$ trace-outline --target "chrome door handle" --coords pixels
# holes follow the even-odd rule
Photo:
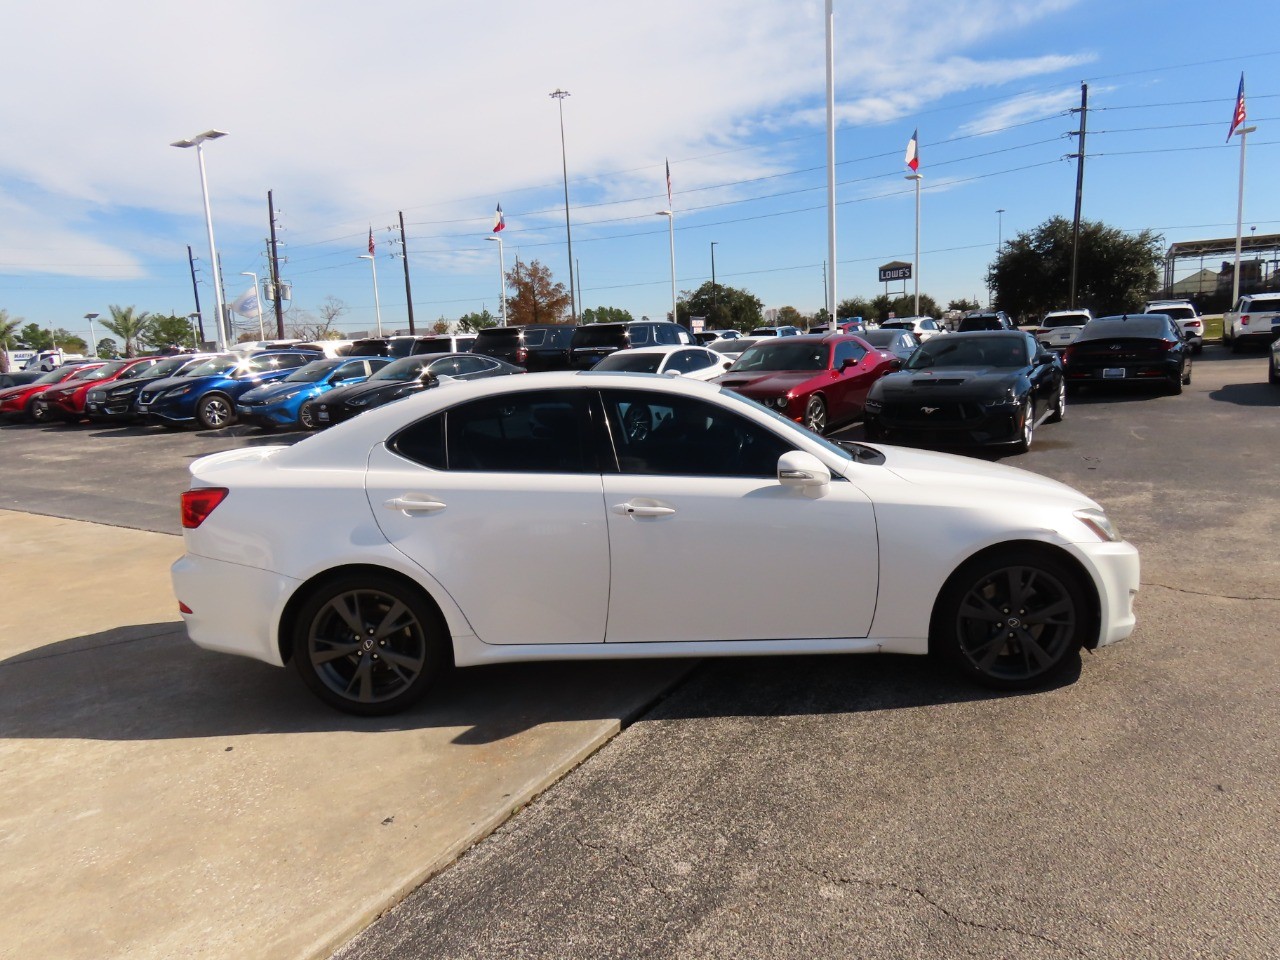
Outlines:
[[[672,515],[676,513],[675,508],[654,504],[627,502],[612,506],[613,512],[621,515],[643,517],[655,517]]]
[[[410,514],[415,513],[429,513],[444,509],[448,505],[441,501],[426,498],[420,499],[409,497],[397,497],[386,501],[383,505],[389,509],[400,511]]]

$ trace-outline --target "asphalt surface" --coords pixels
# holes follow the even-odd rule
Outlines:
[[[1272,958],[1280,954],[1280,750],[1280,676],[1276,624],[1280,609],[1280,484],[1276,484],[1280,391],[1267,385],[1262,354],[1235,357],[1212,345],[1195,364],[1193,383],[1181,397],[1109,392],[1074,397],[1065,423],[1040,427],[1031,453],[1005,461],[1062,479],[1098,499],[1144,559],[1138,630],[1120,645],[1083,657],[1079,671],[1053,690],[999,697],[957,682],[922,659],[895,657],[789,658],[707,661],[619,736],[339,951],[338,958],[629,957]],[[288,438],[137,429],[9,426],[0,429],[0,506],[172,532],[188,459],[231,446]],[[768,544],[761,544],[760,570],[768,575]]]

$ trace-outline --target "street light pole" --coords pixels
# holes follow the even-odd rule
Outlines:
[[[86,313],[83,318],[89,321],[91,345],[94,359],[98,357],[96,334],[93,321],[100,315],[97,313]]]
[[[224,131],[208,130],[191,138],[170,143],[173,147],[184,148],[195,147],[197,153],[210,253],[210,259],[217,310],[216,327],[219,351],[227,348],[228,341],[225,326],[226,322],[225,305],[220,277],[220,264],[217,256],[207,184],[207,180],[202,145],[205,141],[220,138],[226,135]]]
[[[577,301],[574,280],[574,266],[571,239],[568,186],[567,185],[567,164],[563,118],[563,99],[571,94],[567,91],[558,89],[551,93],[550,97],[558,101],[562,152],[562,169],[564,184],[566,231],[568,253],[569,275],[569,285],[571,297],[571,318],[573,323],[577,324]]]
[[[999,208],[995,211],[998,216],[998,231],[997,254],[999,254],[1002,248],[1002,221],[1005,210],[1004,208]]]
[[[834,74],[834,0],[826,0],[825,7],[826,46],[825,50],[826,70],[827,195],[828,219],[828,254],[830,266],[826,287],[829,314],[828,319],[834,332],[838,306],[837,293],[836,220],[835,139]]]
[[[920,234],[920,200],[922,175],[916,171],[904,178],[914,181],[915,189],[915,260],[913,272],[914,282],[914,316],[920,316],[919,293],[919,284]]]
[[[674,212],[670,210],[657,211],[655,215],[668,217],[669,226],[670,257],[671,267],[671,285],[672,309],[671,314],[672,322],[677,322],[677,304],[674,235]]]
[[[710,242],[711,254],[711,269],[712,291],[712,320],[714,321],[716,315],[717,299],[716,274],[715,267],[715,247],[718,242]]]
[[[507,306],[505,286],[505,266],[503,241],[501,237],[493,236],[488,236],[486,240],[497,242],[500,256],[500,275],[501,313],[501,326],[507,326]]]
[[[376,260],[374,255],[370,254],[362,254],[357,258],[367,260],[371,263],[373,283],[375,298],[375,306],[377,329],[377,337],[383,336],[376,270]]]

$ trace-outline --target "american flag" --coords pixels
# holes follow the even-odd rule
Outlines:
[[[1245,96],[1244,87],[1244,75],[1242,71],[1232,122],[1227,139],[1229,143],[1231,137],[1241,125],[1245,122],[1246,116]]]
[[[375,246],[371,228],[371,226],[369,230],[368,243],[368,253],[371,255],[375,254]]]
[[[669,205],[672,203],[672,184],[669,163],[669,159],[666,162],[666,182]]]

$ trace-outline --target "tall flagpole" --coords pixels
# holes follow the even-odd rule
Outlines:
[[[827,293],[829,330],[835,333],[838,312],[837,289],[836,220],[835,143],[834,92],[834,0],[826,0],[825,9],[826,39],[827,175],[828,236],[828,254],[830,268],[827,279]]]
[[[1246,161],[1246,149],[1247,135],[1257,129],[1253,126],[1239,128],[1236,132],[1240,138],[1240,159],[1237,214],[1237,227],[1235,243],[1235,256],[1233,274],[1231,309],[1235,310],[1239,300],[1240,272],[1242,241],[1243,199],[1245,179]]]
[[[913,180],[915,185],[915,246],[914,257],[915,261],[913,273],[914,279],[914,316],[920,316],[919,288],[920,272],[920,221],[921,185],[922,175],[918,173],[913,173],[906,178]]]

